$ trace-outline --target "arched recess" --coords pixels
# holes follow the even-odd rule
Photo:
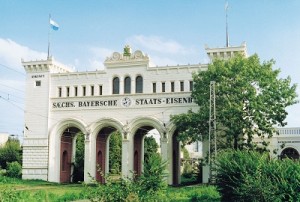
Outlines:
[[[49,134],[49,153],[48,176],[48,181],[55,182],[71,182],[72,169],[71,165],[72,161],[75,157],[75,137],[76,133],[80,131],[84,134],[87,134],[86,125],[81,121],[77,119],[73,119],[69,118],[71,119],[66,119],[62,120],[55,125],[52,129]],[[67,173],[65,177],[62,178],[62,170]]]
[[[288,158],[296,160],[300,159],[299,158],[299,153],[296,149],[291,147],[286,147],[288,148],[284,148],[281,153],[280,155],[281,159],[286,158]]]
[[[141,175],[143,170],[144,152],[144,138],[148,132],[152,130],[152,129],[156,129],[160,135],[164,134],[164,127],[162,122],[154,118],[148,117],[139,117],[135,119],[134,119],[132,123],[131,124],[132,140],[133,144],[132,159],[132,167],[133,171],[137,176]]]
[[[91,153],[92,157],[90,162],[89,163],[90,171],[89,173],[98,181],[104,184],[105,180],[103,177],[103,175],[107,174],[109,170],[109,145],[110,137],[113,132],[118,131],[122,136],[123,134],[123,124],[115,119],[109,118],[103,118],[94,123],[93,124],[90,128],[92,129],[91,146]]]

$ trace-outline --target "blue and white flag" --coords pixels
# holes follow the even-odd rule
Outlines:
[[[57,31],[59,29],[59,25],[54,21],[50,18],[50,26],[53,30]]]

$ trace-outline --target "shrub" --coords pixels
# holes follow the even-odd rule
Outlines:
[[[190,162],[185,162],[183,166],[183,171],[182,175],[186,178],[192,178],[194,173],[192,172],[194,171],[192,165],[191,166]]]
[[[282,161],[273,159],[271,159],[267,153],[260,153],[252,151],[223,151],[218,155],[216,164],[217,166],[217,185],[222,195],[222,199],[228,201],[300,201],[300,165],[299,161],[295,162],[289,159],[286,159]]]
[[[17,178],[21,178],[21,172],[22,168],[20,164],[19,163],[15,161],[16,162],[7,163],[7,168],[6,175],[9,177]]]
[[[166,164],[161,162],[161,158],[158,154],[149,156],[148,163],[144,164],[144,173],[140,177],[136,177],[133,179],[121,179],[117,181],[113,180],[109,175],[105,177],[106,184],[102,184],[95,182],[96,187],[87,186],[86,194],[91,201],[165,201],[165,195],[167,185],[164,179],[165,175],[164,173]]]

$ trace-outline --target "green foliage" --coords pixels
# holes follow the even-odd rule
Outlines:
[[[84,158],[85,142],[84,144],[85,137],[83,133],[81,132],[79,132],[76,137],[76,143],[75,160],[73,176],[73,182],[77,182],[85,180],[84,179]]]
[[[189,159],[190,157],[188,150],[184,147],[182,147],[183,157],[185,159]]]
[[[21,158],[22,160],[21,152],[22,152],[19,140],[18,139],[10,138],[8,140],[3,147],[0,148],[0,167],[4,169],[6,169],[8,163],[16,161],[20,163],[21,165]]]
[[[167,191],[168,201],[193,201],[216,202],[220,201],[221,197],[219,193],[216,188],[217,187],[212,186],[200,185],[195,185],[197,186],[193,186],[179,187],[181,188],[175,187],[169,187]]]
[[[190,162],[184,162],[183,166],[183,170],[182,174],[185,178],[189,178],[193,177],[194,172],[193,167]]]
[[[15,162],[7,163],[7,169],[6,174],[8,177],[17,178],[21,178],[22,174],[21,171],[22,173],[22,167],[16,160]]]
[[[153,155],[157,154],[159,146],[158,145],[154,137],[152,136],[146,136],[144,139],[144,163],[147,164],[149,160],[149,158]]]
[[[160,191],[165,190],[167,185],[164,179],[167,177],[165,171],[167,163],[168,162],[162,162],[161,156],[156,153],[149,157],[148,161],[149,162],[144,164],[144,170],[142,175],[139,179],[142,193],[144,193],[152,196],[156,194],[156,193]]]
[[[250,151],[234,151],[230,150],[228,151],[224,151],[219,154],[217,158],[217,185],[224,200],[229,201],[300,201],[300,162],[287,159],[280,161],[281,160],[270,159],[267,153],[261,153]]]
[[[120,133],[119,132],[115,132],[111,134],[109,142],[109,168],[111,173],[114,174],[119,174],[121,171],[121,163],[122,153],[121,155],[122,149],[122,137]]]
[[[210,91],[210,82],[215,81],[216,98],[217,124],[219,144],[218,147],[229,148],[240,148],[244,146],[252,147],[251,142],[254,134],[260,135],[271,135],[275,133],[273,126],[277,125],[282,126],[287,125],[284,121],[287,115],[286,108],[287,107],[296,103],[296,85],[291,85],[291,78],[281,79],[278,78],[280,71],[271,69],[275,62],[273,60],[261,63],[258,56],[255,55],[245,58],[239,55],[228,60],[215,60],[208,67],[208,71],[201,71],[193,75],[194,87],[192,96],[200,108],[198,112],[189,111],[185,114],[172,116],[171,119],[177,127],[179,131],[179,138],[184,144],[193,142],[197,140],[201,140],[202,137],[207,138],[208,130]],[[246,135],[246,146],[244,139]]]
[[[164,174],[166,163],[162,163],[161,158],[158,154],[156,154],[148,158],[149,163],[144,165],[144,172],[140,177],[132,179],[121,179],[117,181],[112,179],[110,176],[105,176],[106,184],[101,184],[95,181],[96,187],[87,186],[87,190],[86,192],[88,196],[91,201],[158,201],[165,201],[166,183],[164,180],[165,174]]]

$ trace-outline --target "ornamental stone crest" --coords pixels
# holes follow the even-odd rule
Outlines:
[[[132,65],[136,64],[134,63],[140,64],[144,64],[148,65],[149,63],[149,59],[148,55],[139,50],[136,50],[133,54],[129,45],[126,45],[123,50],[125,51],[122,53],[117,52],[113,52],[111,56],[106,58],[105,63],[104,61],[105,66],[109,66],[122,65],[120,66],[127,64],[129,65],[129,63]]]

